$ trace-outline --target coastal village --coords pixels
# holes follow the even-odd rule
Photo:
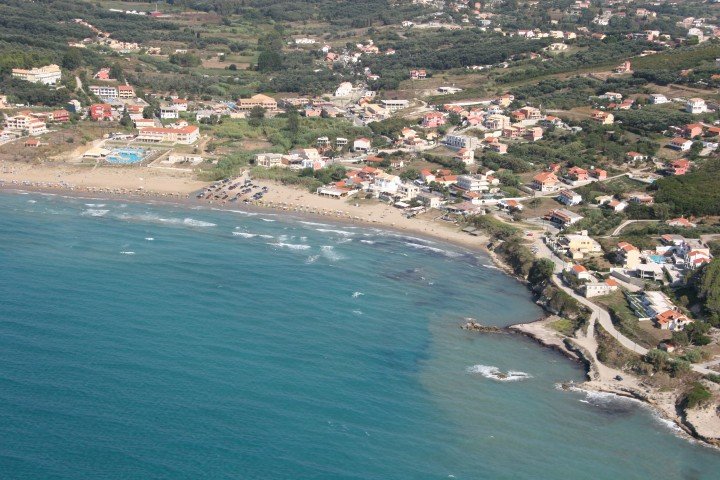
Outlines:
[[[358,26],[346,38],[299,26],[256,42],[268,45],[244,65],[234,50],[120,36],[84,17],[67,22],[87,35],[66,40],[72,51],[95,52],[92,65],[73,61],[77,53],[52,62],[7,67],[7,92],[0,81],[0,184],[6,187],[58,188],[117,194],[175,196],[203,205],[280,209],[400,228],[431,224],[433,235],[486,248],[504,268],[527,283],[545,309],[555,315],[540,337],[598,366],[591,368],[591,382],[603,380],[602,389],[646,399],[664,388],[678,392],[665,412],[692,434],[717,445],[720,434],[717,406],[720,395],[720,259],[720,204],[717,196],[720,132],[720,10],[703,3],[704,17],[677,17],[674,2],[603,1],[601,10],[586,1],[574,1],[566,11],[554,10],[545,25],[519,28],[487,2],[414,0],[405,4],[419,10],[395,25],[397,38],[381,28]],[[144,72],[167,70],[167,77],[186,75],[200,83],[214,74],[233,84],[236,74],[282,76],[278,70],[261,72],[264,60],[273,56],[309,61],[311,89],[249,89],[238,96],[196,90],[179,84],[169,89],[140,82]],[[496,62],[477,64],[462,60],[443,69],[419,55],[411,66],[399,60],[413,34],[434,41],[459,38],[465,32],[476,32],[489,42],[512,42],[514,50],[498,52]],[[198,35],[226,28],[220,16],[171,8],[107,7],[101,2],[103,12],[144,22],[176,22]],[[572,55],[612,48],[610,40],[625,42],[628,50],[595,66],[562,68]],[[686,404],[690,391],[705,398],[679,416],[674,405]],[[167,182],[168,188],[149,187],[143,177]],[[671,80],[648,74],[658,65]]]

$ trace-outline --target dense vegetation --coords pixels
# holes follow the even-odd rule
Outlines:
[[[667,204],[674,214],[697,215],[720,215],[720,174],[720,159],[712,159],[702,166],[684,175],[663,178],[656,182],[657,192],[655,198],[656,202]]]

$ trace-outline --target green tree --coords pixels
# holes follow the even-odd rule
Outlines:
[[[133,122],[131,118],[127,109],[125,109],[121,117],[120,124],[125,127],[128,128],[132,126]]]
[[[537,285],[550,279],[554,272],[555,265],[550,259],[539,259],[534,261],[529,271],[528,280],[532,285]]]
[[[115,63],[111,66],[110,71],[110,77],[115,79],[119,81],[124,81],[124,73],[122,67],[117,63]]]
[[[657,349],[653,349],[648,351],[644,358],[646,362],[652,364],[656,371],[660,371],[665,370],[668,365],[669,359],[669,354],[662,350]]]
[[[258,127],[262,124],[265,117],[265,108],[258,106],[254,106],[251,110],[249,114],[249,118],[248,122],[250,126]]]
[[[288,115],[287,124],[287,129],[290,134],[294,137],[296,136],[299,130],[299,114],[296,109],[293,108],[288,110],[287,115]]]
[[[68,70],[74,70],[82,66],[83,62],[82,54],[78,48],[69,48],[64,55],[61,61],[61,66]]]

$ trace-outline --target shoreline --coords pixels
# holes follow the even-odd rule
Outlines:
[[[85,198],[99,200],[107,200],[126,201],[222,211],[242,210],[254,213],[266,212],[301,219],[330,222],[342,225],[353,225],[381,229],[408,237],[414,236],[427,241],[440,241],[475,253],[479,252],[489,257],[498,268],[510,274],[509,267],[501,262],[488,248],[489,237],[485,235],[473,236],[461,231],[457,225],[424,218],[405,219],[398,209],[386,204],[364,205],[357,208],[372,210],[372,217],[366,218],[335,214],[338,210],[316,207],[314,211],[306,209],[292,203],[285,206],[274,202],[271,206],[267,202],[233,203],[212,202],[196,199],[194,194],[201,189],[179,192],[131,191],[127,189],[118,190],[99,187],[82,187],[62,185],[58,183],[48,184],[41,182],[21,182],[9,183],[0,177],[0,191],[15,193],[23,192],[66,196],[72,198]],[[286,195],[288,189],[301,194],[306,193],[294,188],[277,185],[271,182],[262,182],[277,190],[276,195]],[[337,200],[317,197],[326,202],[335,202]],[[339,204],[326,204],[326,206],[346,207]]]
[[[605,379],[592,379],[591,371],[597,371],[594,359],[587,355],[581,347],[569,348],[566,339],[572,342],[572,338],[566,336],[552,329],[548,324],[557,318],[552,315],[532,322],[511,325],[506,328],[510,331],[522,335],[531,339],[542,346],[563,354],[566,358],[584,364],[586,380],[581,383],[568,382],[560,384],[563,390],[570,390],[610,394],[637,401],[657,414],[662,420],[670,422],[678,428],[681,436],[687,440],[697,442],[707,447],[720,451],[720,442],[717,437],[711,438],[698,431],[704,427],[703,419],[699,419],[694,423],[678,413],[674,396],[670,393],[660,391],[655,388],[643,384],[641,380],[623,371],[624,379],[623,383]],[[643,385],[644,389],[638,386]]]
[[[509,266],[496,254],[488,248],[489,236],[472,236],[458,229],[454,224],[452,228],[436,221],[425,219],[405,219],[420,224],[417,228],[408,228],[407,224],[398,225],[382,216],[372,221],[361,218],[349,218],[326,209],[325,214],[302,210],[298,207],[251,203],[223,204],[195,200],[192,192],[178,193],[143,191],[111,191],[96,187],[73,188],[61,185],[45,185],[16,183],[10,184],[0,182],[0,191],[16,194],[31,193],[56,195],[81,199],[125,201],[221,211],[241,210],[256,213],[266,212],[283,215],[292,218],[325,221],[341,225],[357,225],[389,231],[409,238],[413,235],[425,240],[442,242],[487,256],[499,270],[517,280],[527,288],[527,282],[517,277]],[[507,331],[527,337],[544,347],[559,352],[569,359],[583,364],[588,380],[580,384],[571,384],[572,388],[588,392],[601,392],[634,399],[653,409],[662,419],[667,420],[678,426],[686,436],[712,448],[720,448],[718,444],[698,433],[695,428],[677,415],[674,409],[655,400],[652,396],[629,387],[620,388],[606,381],[589,379],[595,360],[585,355],[581,348],[570,348],[566,342],[569,338],[550,328],[548,324],[558,318],[552,315],[547,315],[539,320],[506,326]],[[398,210],[388,205],[380,204],[380,208]]]

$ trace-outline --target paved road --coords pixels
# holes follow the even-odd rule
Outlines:
[[[654,220],[644,219],[642,220],[627,220],[620,224],[609,236],[616,236],[627,226],[633,223],[642,222],[659,222],[659,220]]]
[[[634,342],[625,336],[614,327],[609,312],[602,307],[577,294],[569,287],[564,284],[561,276],[565,263],[552,252],[542,240],[541,238],[537,238],[533,244],[537,249],[537,256],[543,258],[549,258],[555,265],[555,273],[552,278],[553,283],[558,287],[582,304],[588,307],[592,311],[591,320],[591,326],[594,326],[595,320],[624,347],[641,355],[645,355],[649,350]],[[701,364],[692,364],[693,371],[703,374],[718,373],[706,367],[720,364],[720,358],[717,358],[712,361]],[[586,339],[586,347],[589,351],[593,343]],[[591,352],[595,354],[596,350]]]

